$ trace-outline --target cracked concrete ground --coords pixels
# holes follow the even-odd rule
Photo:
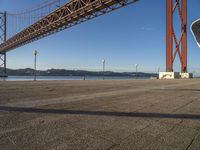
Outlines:
[[[200,80],[194,79],[192,80],[141,80],[107,81],[63,81],[11,82],[0,82],[0,149],[4,150],[27,149],[38,149],[45,150],[64,149],[83,150],[108,149],[112,150],[145,149],[160,149],[164,150],[173,149],[200,149]]]

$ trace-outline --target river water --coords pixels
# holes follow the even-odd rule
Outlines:
[[[84,80],[84,77],[82,76],[37,76],[37,80],[41,80],[39,81],[45,80],[43,81],[48,80]],[[0,81],[29,81],[34,80],[34,77],[32,76],[10,76],[6,78],[0,78]],[[138,78],[130,77],[117,77],[112,76],[108,77],[105,77],[104,79],[107,80],[123,80],[140,79],[150,79],[147,77],[136,77]],[[87,76],[86,75],[85,80],[103,80],[102,76]]]

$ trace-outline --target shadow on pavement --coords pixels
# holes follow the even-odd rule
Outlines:
[[[157,90],[168,91],[172,91],[176,92],[177,91],[181,91],[186,92],[184,91],[193,92],[200,92],[200,89],[155,89]]]
[[[138,112],[118,112],[100,111],[96,111],[78,110],[74,110],[56,109],[50,109],[32,108],[20,107],[16,107],[0,106],[0,111],[17,112],[36,113],[58,114],[75,115],[86,115],[101,116],[105,116],[124,117],[132,117],[151,118],[162,118],[181,119],[193,119],[198,120],[200,119],[200,115],[196,114],[178,114],[160,113],[156,113]]]

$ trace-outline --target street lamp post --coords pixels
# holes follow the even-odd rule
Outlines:
[[[36,65],[37,61],[36,63],[37,59],[37,54],[39,53],[35,50],[33,51],[34,59],[34,81],[36,81],[37,71],[37,65],[36,67],[37,63]]]
[[[138,74],[138,64],[135,64],[136,78]]]
[[[157,69],[158,75],[160,71],[160,67],[158,67]]]
[[[103,66],[103,80],[106,78],[104,77],[105,75],[104,76],[105,68],[105,59],[102,60]]]
[[[157,69],[158,73],[157,71],[158,75],[158,80],[159,78],[160,70],[160,66],[158,66],[158,71]]]
[[[158,74],[160,71],[160,67],[158,67]]]

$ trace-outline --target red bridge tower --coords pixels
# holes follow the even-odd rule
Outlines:
[[[187,0],[166,0],[166,71],[169,72],[173,72],[173,64],[177,54],[178,53],[181,65],[181,71],[182,73],[186,73],[187,71]],[[181,32],[179,39],[175,33],[175,29],[173,24],[174,18],[174,13],[176,9],[178,10],[178,14],[180,19],[181,24],[180,28]]]

